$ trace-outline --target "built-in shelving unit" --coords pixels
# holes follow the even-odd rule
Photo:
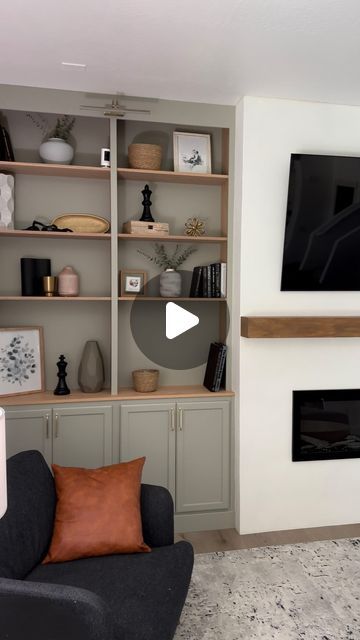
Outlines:
[[[290,316],[280,316],[276,317],[272,316],[265,317],[253,316],[253,317],[241,317],[241,336],[248,338],[325,338],[348,337],[360,337],[360,317],[348,316],[339,317],[333,316],[310,316],[304,317]]]
[[[41,327],[46,392],[21,394],[0,398],[6,411],[7,445],[8,456],[28,448],[41,450],[48,464],[93,468],[145,456],[143,482],[167,487],[174,498],[177,531],[234,527],[232,449],[234,438],[230,367],[226,375],[227,389],[212,393],[202,385],[210,342],[226,341],[231,352],[231,336],[227,339],[227,322],[231,305],[231,286],[225,298],[189,297],[194,268],[228,262],[227,275],[231,284],[231,266],[227,259],[232,237],[232,215],[228,216],[229,166],[229,134],[235,132],[234,108],[158,101],[151,102],[152,114],[141,119],[117,119],[80,111],[88,96],[74,92],[28,92],[24,90],[22,98],[12,97],[12,107],[2,109],[2,121],[8,130],[17,162],[0,162],[0,171],[15,175],[15,230],[0,230],[0,327]],[[22,257],[51,259],[51,274],[56,275],[67,265],[71,265],[80,277],[80,295],[75,297],[21,296],[21,262]],[[41,133],[27,113],[36,108],[52,127],[58,117],[53,108],[76,116],[72,136],[76,143],[73,165],[45,164],[38,161]],[[208,133],[211,140],[211,174],[173,172],[173,131]],[[178,245],[196,248],[180,266],[182,287],[181,297],[159,297],[162,266],[153,261],[155,243],[164,244],[169,259]],[[78,369],[85,342],[97,340],[104,359],[105,388],[96,394],[79,391]],[[107,233],[78,233],[25,230],[36,220],[46,224],[62,215],[81,214],[104,217],[111,225]],[[150,185],[153,219],[169,224],[170,235],[160,236],[123,234],[124,223],[142,217],[144,184]],[[169,342],[166,336],[166,305],[169,300],[198,315],[200,322],[187,335]],[[133,142],[162,144],[161,171],[128,168],[128,147]],[[132,370],[154,368],[159,369],[159,387],[155,392],[139,393],[132,388]],[[53,395],[58,382],[57,362],[61,353],[66,357],[69,395]],[[126,277],[140,275],[146,283],[146,295],[122,295]],[[196,237],[186,235],[188,219],[199,218],[205,223],[205,235]],[[111,168],[99,167],[101,147],[110,147]],[[143,307],[131,304],[135,301],[147,303]]]
[[[147,296],[119,296],[119,272],[134,267],[134,271],[147,271],[149,280],[160,273],[158,268],[146,264],[145,258],[136,254],[137,246],[156,242],[170,244],[192,244],[200,251],[184,267],[191,271],[194,265],[227,262],[228,238],[228,129],[213,129],[213,174],[179,173],[168,170],[169,161],[165,159],[164,170],[148,170],[127,168],[122,147],[127,145],[127,136],[138,135],[140,123],[107,121],[103,118],[84,118],[82,136],[87,124],[91,124],[91,132],[84,142],[88,149],[92,135],[98,142],[100,130],[110,136],[111,157],[117,159],[116,174],[113,169],[95,166],[94,156],[98,157],[98,146],[87,156],[76,153],[74,161],[80,164],[65,165],[26,161],[30,153],[23,154],[17,114],[15,157],[25,161],[8,162],[0,161],[0,172],[14,173],[20,196],[16,195],[16,223],[20,228],[0,232],[0,251],[4,246],[3,260],[12,265],[9,279],[3,264],[0,284],[1,326],[24,325],[38,325],[44,327],[46,354],[45,371],[53,376],[57,353],[71,354],[77,362],[84,341],[89,338],[98,339],[104,351],[108,384],[111,388],[111,398],[143,398],[123,385],[131,382],[131,370],[142,366],[141,357],[130,330],[130,304],[136,300],[147,302],[204,303],[205,323],[218,328],[211,339],[225,339],[226,313],[226,298],[190,298],[186,294],[176,298],[161,298],[152,285]],[[51,258],[54,275],[66,264],[72,264],[80,276],[80,297],[21,296],[19,258],[28,255]],[[73,213],[81,212],[101,215],[112,223],[108,233],[78,233],[26,230],[33,219],[50,220],[64,212]],[[123,223],[141,214],[141,190],[146,182],[153,191],[153,212],[158,220],[169,220],[171,233],[167,236],[135,235],[122,233]],[[171,381],[180,380],[177,386],[165,387],[151,397],[176,397],[176,389],[182,389],[180,397],[207,397],[208,393],[199,383],[203,375],[178,371],[169,376]],[[187,218],[198,215],[206,219],[206,234],[198,237],[185,235],[183,229]],[[167,135],[171,145],[174,126],[167,124]],[[22,124],[27,137],[29,123],[23,113]],[[79,399],[72,394],[60,401],[73,402]],[[161,373],[161,384],[166,384],[166,370]],[[151,131],[152,124],[143,122],[143,129]],[[76,313],[71,305],[61,306],[60,302],[75,303]],[[180,384],[190,379],[195,381],[193,385]],[[89,400],[89,394],[84,394],[84,401]],[[81,303],[101,303],[89,306]],[[145,357],[144,366],[150,366]],[[122,358],[126,348],[126,361]],[[158,135],[157,124],[153,130]]]

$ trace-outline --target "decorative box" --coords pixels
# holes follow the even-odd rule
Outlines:
[[[169,235],[169,223],[151,222],[145,222],[133,220],[126,222],[123,226],[123,233],[138,235],[165,236]]]

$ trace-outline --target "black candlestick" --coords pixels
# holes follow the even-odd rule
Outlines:
[[[54,391],[54,395],[66,395],[70,394],[70,390],[68,387],[65,379],[67,375],[66,371],[67,363],[65,359],[64,355],[60,355],[57,363],[58,371],[57,375],[59,379],[56,389]]]
[[[145,185],[144,189],[140,192],[143,194],[143,199],[142,203],[143,207],[143,213],[141,219],[140,217],[140,221],[150,222],[154,222],[154,220],[151,214],[150,205],[151,207],[152,202],[150,201],[150,197],[152,193],[152,191],[150,190],[148,185]]]

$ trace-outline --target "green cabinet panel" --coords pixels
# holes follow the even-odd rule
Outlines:
[[[172,492],[176,508],[176,513],[211,511],[228,509],[230,505],[230,422],[229,401],[209,401],[177,402],[160,404],[150,402],[144,405],[142,400],[139,404],[125,405],[121,406],[121,437],[120,442],[121,460],[131,459],[145,455],[146,459],[143,475],[143,482],[165,486]]]
[[[6,449],[8,457],[25,450],[34,449],[38,450],[42,453],[48,464],[51,464],[52,458],[51,435],[51,410],[46,409],[12,410],[5,409],[6,421]]]
[[[209,511],[229,508],[230,502],[229,480],[230,476],[230,436],[229,403],[224,401],[216,402],[185,402],[176,404],[178,413],[176,457],[176,513],[190,512]]]
[[[20,451],[35,449],[41,451],[49,465],[53,462],[65,466],[78,466],[90,468],[94,468],[107,465],[112,463],[112,406],[89,406],[46,407],[41,409],[33,408],[24,408],[20,410],[10,408],[6,410],[7,453],[8,457]]]
[[[101,467],[112,463],[112,406],[87,406],[85,407],[53,408],[53,463],[65,466],[77,466],[89,468]]]
[[[120,413],[121,427],[120,450],[120,457],[121,461],[147,456],[143,471],[142,479],[144,483],[166,486],[175,498],[175,403],[146,403],[142,402],[136,405],[122,405]]]

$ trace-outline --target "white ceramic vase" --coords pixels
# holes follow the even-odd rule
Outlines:
[[[47,141],[42,143],[39,148],[39,154],[43,162],[49,164],[70,164],[73,158],[74,154],[74,150],[71,145],[60,138],[49,138]]]
[[[166,269],[160,276],[160,297],[181,297],[181,284],[182,286],[181,278],[181,274],[174,269]]]

